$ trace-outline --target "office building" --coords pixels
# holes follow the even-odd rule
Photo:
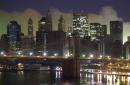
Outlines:
[[[33,22],[31,18],[29,18],[28,23],[28,42],[27,46],[28,44],[28,49],[31,50],[35,49],[34,48],[35,42],[34,41],[33,28]]]
[[[16,22],[18,21],[10,21],[10,22],[7,27],[7,31],[8,43],[8,51],[11,53],[13,53],[19,50],[20,50],[20,46],[21,36],[21,26]]]
[[[74,13],[73,16],[73,33],[75,34],[79,34],[81,38],[82,37],[83,39],[83,37],[88,36],[89,36],[89,29],[88,18],[87,14],[81,13]]]
[[[65,21],[62,15],[59,20],[58,27],[58,31],[65,31]]]
[[[113,41],[119,40],[119,41],[123,42],[123,22],[119,21],[110,21],[110,35]]]

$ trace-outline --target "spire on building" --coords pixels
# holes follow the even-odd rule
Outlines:
[[[52,11],[48,10],[46,16],[46,31],[52,31],[52,17],[51,12]]]
[[[28,21],[28,35],[29,37],[33,37],[33,21],[30,17]]]

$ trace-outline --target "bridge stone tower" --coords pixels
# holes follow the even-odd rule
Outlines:
[[[69,79],[70,81],[70,79],[79,81],[80,79],[80,62],[79,58],[80,48],[80,36],[79,35],[75,35],[73,36],[74,46],[74,55],[73,59],[67,60],[63,63],[63,68],[62,66],[63,70],[63,75],[61,76],[65,79]]]

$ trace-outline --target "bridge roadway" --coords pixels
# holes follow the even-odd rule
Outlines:
[[[51,65],[60,65],[64,62],[74,60],[74,58],[65,58],[62,56],[54,57],[50,56],[52,57],[47,56],[49,57],[21,57],[15,56],[17,57],[0,57],[0,64],[4,64],[7,65],[7,64],[11,65],[15,65],[19,63],[26,64],[36,64]],[[102,63],[103,64],[110,64],[108,63],[116,64],[114,63],[118,64],[116,63],[122,64],[126,64],[130,63],[130,60],[126,60],[116,59],[78,59],[80,62],[80,64],[98,64]]]

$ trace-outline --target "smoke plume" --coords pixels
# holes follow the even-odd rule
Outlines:
[[[42,16],[39,12],[33,9],[29,8],[24,11],[22,12],[13,12],[9,13],[1,10],[0,13],[0,35],[4,33],[6,33],[7,25],[8,22],[9,24],[9,21],[14,20],[19,21],[17,22],[21,25],[22,31],[26,36],[27,32],[27,24],[28,18],[32,17],[34,24],[34,35],[35,33],[38,28],[38,21]],[[107,25],[108,29],[107,30],[109,35],[110,31],[110,21],[114,20],[118,20],[122,21],[124,20],[120,17],[119,17],[117,12],[110,6],[106,6],[101,9],[101,10],[98,14],[94,13],[88,13],[89,23],[96,22],[106,25]],[[57,9],[53,9],[55,8],[51,9],[50,10],[52,15],[53,29],[53,30],[57,30],[58,26],[59,19],[61,15],[63,16],[65,20],[65,23],[66,27],[65,25],[66,31],[67,31],[69,27],[72,27],[73,23],[73,13],[71,12],[63,12]],[[124,42],[127,40],[127,36],[130,36],[130,22],[124,22],[123,30]]]
[[[27,25],[29,17],[30,18],[32,18],[34,26],[34,34],[35,32],[36,31],[38,27],[37,28],[38,24],[38,20],[41,18],[41,14],[36,11],[36,10],[29,8],[24,11],[22,12],[13,12],[9,13],[4,11],[0,11],[0,35],[4,33],[6,33],[7,28],[7,24],[10,22],[8,21],[15,20],[21,25],[21,29],[24,34],[25,32],[25,36],[27,33],[28,25]]]

